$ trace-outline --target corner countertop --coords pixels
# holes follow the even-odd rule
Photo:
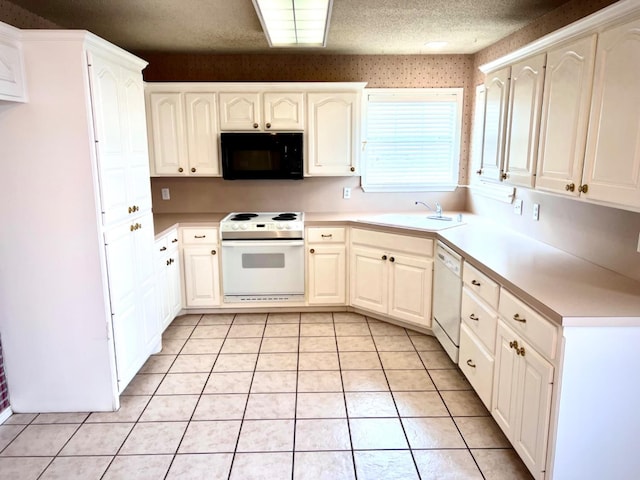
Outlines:
[[[390,232],[434,237],[444,242],[462,255],[465,259],[553,321],[564,326],[640,326],[640,282],[621,275],[482,218],[463,212],[444,212],[455,218],[450,222],[436,221],[436,228],[429,228],[434,224],[421,222],[426,216],[413,213],[361,213],[357,212],[339,213],[305,213],[305,226],[316,226],[339,224],[347,224],[351,226],[381,227]],[[217,225],[226,213],[207,214],[154,214],[155,231],[160,235],[176,225]],[[457,221],[458,213],[462,213],[462,222]]]

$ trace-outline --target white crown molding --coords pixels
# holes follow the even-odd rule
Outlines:
[[[590,34],[598,33],[612,24],[616,23],[621,19],[627,17],[632,18],[636,15],[640,15],[640,2],[636,0],[622,0],[541,38],[500,58],[482,65],[478,68],[485,74],[510,65],[525,58],[547,50],[551,47]]]

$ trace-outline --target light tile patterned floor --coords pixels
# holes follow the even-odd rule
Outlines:
[[[309,314],[252,314],[188,315],[177,318],[163,335],[163,352],[151,357],[123,394],[118,413],[15,414],[0,426],[0,479],[45,480],[271,479],[319,480],[418,479],[528,479],[532,478],[457,367],[452,363],[434,338],[351,313],[313,313]]]

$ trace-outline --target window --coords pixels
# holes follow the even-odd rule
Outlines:
[[[365,114],[362,188],[366,191],[375,192],[444,191],[454,190],[458,183],[463,95],[463,88],[442,89],[365,89]]]

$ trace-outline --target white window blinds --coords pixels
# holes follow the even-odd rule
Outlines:
[[[454,190],[458,181],[462,102],[462,89],[404,89],[400,90],[368,89],[366,94],[365,141],[362,186],[365,191],[403,191]]]

